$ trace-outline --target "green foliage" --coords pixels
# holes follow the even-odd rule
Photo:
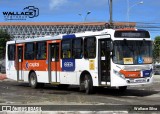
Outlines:
[[[153,54],[154,60],[158,60],[160,63],[160,36],[156,36],[158,37],[155,37],[154,43],[154,47]]]
[[[4,30],[0,30],[0,59],[4,58],[5,57],[6,43],[8,41],[11,39],[10,35],[5,31]]]

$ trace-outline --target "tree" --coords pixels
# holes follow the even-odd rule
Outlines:
[[[155,37],[154,44],[153,56],[155,61],[160,62],[160,36],[156,36],[158,37]]]
[[[8,31],[0,30],[0,59],[3,59],[5,57],[6,43],[8,41],[12,38],[11,37],[7,32]]]

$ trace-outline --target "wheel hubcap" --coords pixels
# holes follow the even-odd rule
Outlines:
[[[35,78],[33,76],[31,79],[31,84],[34,85],[35,85]]]
[[[88,85],[89,81],[87,80],[84,81],[85,89],[89,88],[88,87]]]

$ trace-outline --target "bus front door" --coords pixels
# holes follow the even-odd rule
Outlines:
[[[52,43],[48,45],[50,46],[49,47],[48,52],[49,50],[48,55],[48,66],[49,78],[49,82],[52,83],[59,83],[59,77],[60,73],[59,75],[60,67],[60,62],[59,55],[59,51],[60,47],[59,49],[60,44],[58,43]]]
[[[110,47],[109,47],[110,45],[108,44],[112,42],[108,39],[101,39],[100,41],[99,39],[98,45],[99,43],[98,52],[98,56],[99,54],[98,58],[99,62],[98,60],[98,67],[99,65],[98,69],[99,79],[99,84],[102,85],[110,85]]]
[[[17,63],[18,61],[17,68],[17,81],[23,81],[24,80],[23,71],[22,65],[23,59],[23,46],[17,46]]]

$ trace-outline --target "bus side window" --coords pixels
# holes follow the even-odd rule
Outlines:
[[[35,48],[33,47],[35,47],[34,44],[35,43],[26,43],[25,46],[25,60],[34,60],[35,50]]]
[[[87,58],[85,59],[90,58],[95,58],[96,56],[96,38],[94,37],[88,37],[84,39],[84,58]]]
[[[9,46],[8,44],[8,60],[15,60],[15,45],[14,44],[10,44]]]
[[[36,45],[36,59],[38,60],[42,60],[46,59],[46,42],[37,42]]]
[[[83,41],[82,38],[76,38],[78,39],[73,39],[73,48],[72,55],[73,53],[73,58],[77,59],[81,59],[83,56],[82,52],[83,54],[83,47],[82,49],[83,45]]]
[[[62,58],[71,58],[72,55],[71,50],[71,41],[73,40],[69,39],[64,39],[66,40],[62,40]]]

